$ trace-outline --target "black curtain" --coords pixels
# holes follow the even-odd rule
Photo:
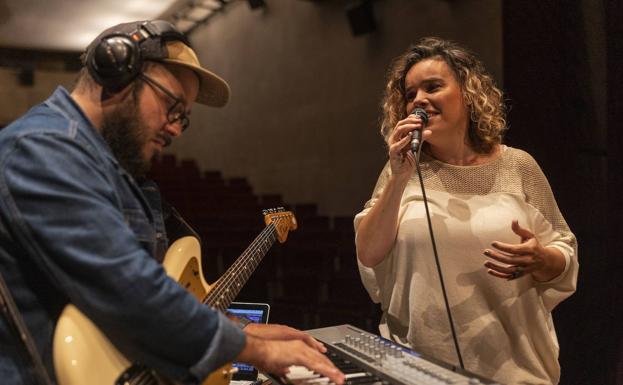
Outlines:
[[[506,140],[509,145],[524,149],[535,157],[547,175],[562,212],[579,242],[580,273],[577,292],[554,310],[554,317],[561,349],[560,358],[562,369],[561,384],[622,384],[616,378],[621,346],[621,276],[623,269],[621,257],[621,161],[618,156],[621,152],[621,90],[623,83],[616,67],[621,65],[620,47],[622,39],[620,26],[623,22],[620,2],[589,3],[576,0],[563,1],[544,0],[531,2],[503,1],[504,88],[508,98],[510,128]],[[599,76],[602,68],[607,71],[607,77]]]
[[[623,189],[623,162],[621,158],[623,151],[623,95],[623,73],[621,69],[623,61],[623,1],[604,1],[606,17],[607,53],[607,100],[608,111],[607,115],[608,137],[608,197],[609,211],[608,215],[609,231],[608,248],[609,262],[613,264],[613,269],[608,279],[618,283],[616,290],[612,293],[615,316],[612,336],[614,345],[611,350],[614,354],[613,370],[610,377],[615,384],[623,384],[623,281],[621,277],[623,273],[623,201],[621,197]]]

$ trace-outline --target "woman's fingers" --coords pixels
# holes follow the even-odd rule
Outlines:
[[[415,130],[422,130],[423,127],[420,118],[416,118],[412,116],[410,116],[398,122],[395,127],[392,135],[389,142],[396,142],[401,140],[408,136],[410,137],[412,132]]]
[[[515,279],[530,273],[531,273],[539,268],[535,264],[522,265],[502,265],[498,264],[488,261],[483,265],[488,268],[487,273],[500,278],[509,279]]]
[[[521,241],[522,243],[526,241],[531,238],[534,238],[534,234],[530,231],[520,226],[518,221],[513,219],[511,227],[513,232],[521,237]]]
[[[400,153],[407,145],[410,141],[410,137],[406,136],[408,137],[404,137],[400,140],[390,145],[390,155],[395,154],[393,155]]]

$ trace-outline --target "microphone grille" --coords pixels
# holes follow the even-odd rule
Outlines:
[[[429,119],[428,115],[424,109],[417,107],[419,108],[415,108],[411,114],[415,115],[420,117],[424,125],[426,125],[427,124]]]

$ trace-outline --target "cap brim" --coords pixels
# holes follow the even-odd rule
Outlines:
[[[230,87],[223,79],[210,71],[200,66],[199,62],[194,52],[187,46],[181,42],[177,41],[172,41],[167,43],[167,48],[169,52],[168,58],[164,58],[162,62],[183,66],[195,72],[199,78],[200,82],[196,103],[217,107],[222,107],[228,102],[230,94]]]

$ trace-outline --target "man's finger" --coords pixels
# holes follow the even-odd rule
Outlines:
[[[315,359],[310,360],[305,366],[312,370],[321,374],[327,377],[336,384],[342,384],[344,381],[344,374],[335,367],[328,358],[324,357],[326,361],[322,361]]]
[[[313,348],[317,349],[320,353],[325,353],[327,350],[323,343],[308,335],[307,335],[305,339],[306,343]]]

